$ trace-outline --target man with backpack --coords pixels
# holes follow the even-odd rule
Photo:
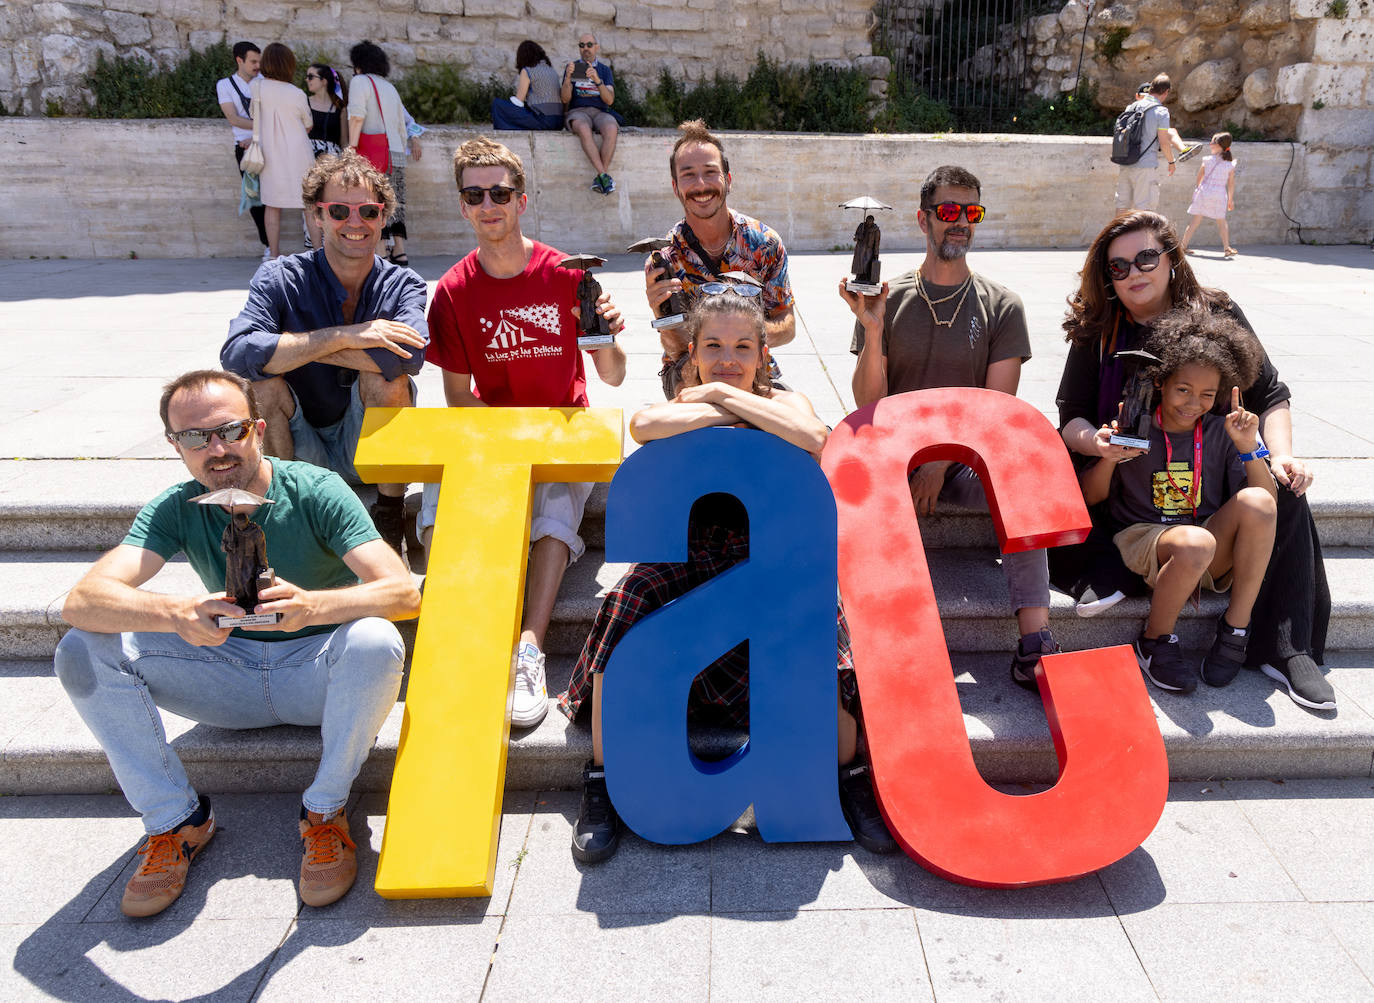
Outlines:
[[[1117,119],[1113,138],[1112,161],[1120,165],[1115,196],[1117,211],[1135,208],[1157,211],[1160,197],[1159,152],[1165,150],[1169,176],[1174,174],[1176,161],[1174,150],[1183,151],[1187,146],[1171,126],[1169,113],[1164,104],[1171,90],[1171,80],[1167,74],[1161,73],[1153,78],[1145,95],[1128,106]]]

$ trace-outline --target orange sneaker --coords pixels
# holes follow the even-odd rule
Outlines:
[[[137,852],[142,859],[138,870],[128,883],[121,901],[121,911],[129,917],[148,917],[160,913],[173,903],[183,892],[190,864],[215,834],[216,824],[208,799],[202,797],[201,802],[207,813],[205,821],[198,825],[187,822],[177,829],[148,837]]]
[[[340,811],[327,819],[315,812],[307,812],[299,823],[303,852],[300,875],[299,894],[305,904],[317,907],[330,904],[344,896],[354,883],[357,871],[356,847],[350,836],[346,814]]]

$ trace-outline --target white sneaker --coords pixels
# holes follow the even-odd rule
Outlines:
[[[531,728],[539,724],[547,714],[548,698],[545,668],[546,656],[533,644],[523,643],[518,646],[516,657],[516,667],[511,719],[512,727]]]
[[[265,262],[272,260],[272,257],[270,247],[264,246],[261,261]]]

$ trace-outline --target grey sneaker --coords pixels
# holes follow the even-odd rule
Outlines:
[[[1019,640],[1011,665],[1011,678],[1018,685],[1031,691],[1038,691],[1038,682],[1035,675],[1035,667],[1044,655],[1058,653],[1062,650],[1055,640],[1050,629],[1046,627],[1039,631],[1036,637],[1036,642],[1030,651],[1023,651]]]
[[[1220,687],[1230,684],[1239,672],[1244,662],[1250,633],[1248,628],[1236,628],[1227,623],[1224,612],[1218,619],[1216,636],[1208,653],[1202,662],[1201,673],[1203,679],[1209,686]]]
[[[1291,657],[1280,667],[1265,663],[1260,665],[1260,670],[1267,676],[1284,686],[1292,700],[1299,705],[1316,710],[1331,710],[1336,708],[1335,691],[1310,656],[1304,654]]]

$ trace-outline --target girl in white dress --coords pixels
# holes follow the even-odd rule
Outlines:
[[[1193,196],[1187,211],[1191,217],[1182,239],[1182,249],[1189,254],[1188,245],[1203,217],[1215,219],[1220,233],[1225,257],[1229,258],[1239,253],[1230,243],[1226,212],[1234,210],[1234,180],[1237,163],[1231,153],[1232,137],[1227,131],[1213,135],[1211,142],[1211,155],[1205,158],[1199,168]]]

